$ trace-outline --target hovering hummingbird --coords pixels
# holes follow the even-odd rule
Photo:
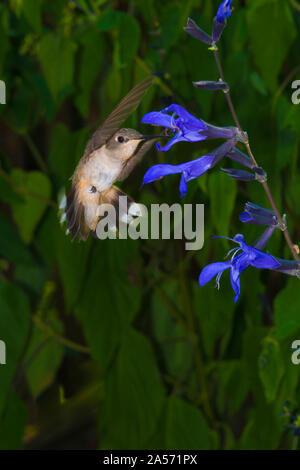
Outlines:
[[[145,153],[151,148],[158,136],[145,136],[133,129],[120,128],[121,124],[138,106],[147,90],[152,84],[152,77],[148,77],[131,90],[111,113],[101,126],[97,129],[88,142],[83,155],[76,168],[72,177],[72,187],[66,198],[66,209],[67,229],[72,234],[73,239],[86,240],[90,232],[94,235],[100,218],[99,214],[99,205],[104,204],[113,204],[118,209],[120,196],[127,196],[129,219],[131,215],[139,215],[135,208],[137,204],[114,184],[115,182],[125,180]]]

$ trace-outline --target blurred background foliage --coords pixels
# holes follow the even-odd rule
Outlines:
[[[194,89],[191,81],[219,79],[213,57],[206,47],[182,31],[189,15],[209,32],[219,1],[203,0],[130,1],[116,0],[9,0],[0,3],[0,78],[7,83],[7,105],[0,105],[0,205],[0,338],[7,344],[7,365],[0,365],[0,448],[163,449],[290,449],[299,446],[279,412],[287,400],[293,409],[300,409],[299,384],[300,367],[291,363],[291,342],[300,337],[300,312],[299,281],[273,272],[258,272],[250,267],[242,276],[242,297],[236,306],[226,273],[219,292],[212,283],[200,290],[197,281],[201,268],[209,262],[223,259],[231,244],[223,240],[208,241],[213,234],[232,236],[242,231],[250,244],[262,233],[258,226],[243,226],[237,219],[246,200],[268,205],[259,183],[238,184],[217,170],[189,183],[189,191],[182,203],[205,203],[205,246],[200,252],[185,252],[182,240],[90,240],[86,243],[72,243],[59,223],[57,203],[93,130],[134,84],[153,72],[158,78],[138,110],[127,124],[149,134],[149,128],[138,123],[145,112],[177,102],[202,119],[220,126],[233,124],[223,95]],[[256,158],[269,174],[271,187],[281,210],[286,210],[293,240],[298,243],[300,227],[299,184],[299,145],[300,107],[291,104],[291,82],[300,77],[299,52],[300,7],[296,0],[238,0],[219,47],[225,71],[243,127],[248,131]],[[140,189],[143,174],[153,162],[183,162],[204,154],[212,146],[204,142],[197,144],[179,144],[166,154],[151,151],[122,187],[143,204],[179,202],[177,174]],[[279,230],[268,244],[269,252],[282,257],[290,257]]]

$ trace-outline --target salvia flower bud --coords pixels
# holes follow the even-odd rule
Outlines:
[[[239,219],[244,223],[273,226],[276,227],[281,228],[281,224],[280,224],[274,211],[264,208],[248,201],[245,205],[244,212],[240,214]]]
[[[204,31],[190,18],[188,18],[186,27],[184,27],[184,31],[186,32],[197,39],[207,44],[211,45],[213,41],[212,40],[211,36],[210,36]]]
[[[201,81],[193,82],[193,85],[197,88],[205,90],[213,90],[213,91],[217,90],[221,90],[225,92],[229,90],[229,85],[225,82],[220,79],[219,81]]]

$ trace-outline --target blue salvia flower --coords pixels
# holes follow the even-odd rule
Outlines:
[[[271,255],[263,252],[254,246],[246,245],[243,235],[238,234],[232,239],[228,239],[238,244],[240,248],[235,248],[228,253],[227,256],[233,253],[229,261],[221,262],[216,262],[208,265],[200,272],[199,281],[200,286],[203,286],[216,276],[216,282],[218,289],[220,285],[220,279],[224,271],[228,269],[230,270],[230,276],[231,284],[235,294],[234,302],[237,302],[239,298],[241,289],[240,286],[240,275],[244,272],[247,267],[252,266],[259,269],[274,269],[279,266],[279,262]],[[273,231],[268,229],[256,243],[257,246],[263,247]]]
[[[264,168],[258,167],[254,167],[252,168],[253,172],[252,173],[248,171],[237,169],[232,169],[222,168],[222,171],[232,178],[241,181],[247,181],[245,182],[253,181],[257,181],[261,183],[263,183],[267,181],[267,175],[263,169]]]
[[[227,20],[230,16],[232,12],[232,6],[231,8],[232,0],[224,0],[220,5],[218,9],[217,14],[213,21],[213,25],[212,40],[214,45],[218,40],[219,40],[226,25],[227,24]]]
[[[220,23],[224,23],[225,20],[231,16],[232,10],[232,0],[224,0],[220,5],[218,9],[216,17],[217,17],[217,21]]]
[[[280,272],[284,274],[295,276],[299,278],[300,280],[300,261],[292,260],[286,260],[276,257],[275,258],[279,264],[279,266],[273,270]]]
[[[273,225],[276,227],[281,228],[281,224],[280,224],[274,211],[264,208],[248,201],[245,205],[244,212],[240,213],[239,219],[244,223],[254,224],[261,225]]]
[[[150,183],[167,175],[181,173],[182,175],[180,182],[180,192],[182,197],[187,193],[187,182],[202,175],[208,170],[214,167],[219,161],[222,158],[232,149],[236,142],[234,139],[230,139],[219,147],[208,154],[192,161],[177,165],[165,164],[158,164],[151,167],[144,176],[143,183],[144,184]]]
[[[211,45],[213,41],[212,40],[211,36],[210,36],[197,25],[195,21],[190,18],[188,18],[186,27],[184,27],[184,31],[186,32],[197,39],[207,44]]]
[[[225,92],[229,91],[229,87],[228,83],[225,82],[220,79],[219,81],[201,81],[193,82],[193,85],[197,88],[205,90],[211,90],[215,91],[217,90],[221,90]]]
[[[195,117],[178,104],[172,104],[161,111],[149,112],[143,118],[140,122],[163,127],[170,129],[175,136],[162,148],[158,142],[157,149],[160,151],[167,151],[176,143],[181,141],[192,142],[198,142],[207,139],[221,138],[243,140],[243,137],[240,132],[236,127],[217,127],[209,124]],[[171,115],[167,113],[173,113]]]

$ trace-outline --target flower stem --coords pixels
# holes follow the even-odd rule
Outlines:
[[[32,317],[32,320],[35,324],[37,326],[44,331],[51,337],[52,337],[59,343],[69,348],[78,352],[86,354],[90,354],[90,350],[86,347],[76,343],[64,337],[55,331],[52,327],[45,323],[36,315]]]
[[[282,217],[277,207],[270,190],[268,183],[264,182],[262,185],[264,189],[268,199],[274,211],[281,226],[284,236],[292,254],[295,260],[299,261],[300,259],[297,253],[295,246],[292,241],[286,226]],[[236,125],[241,133],[244,135],[245,139],[244,143],[246,147],[248,155],[249,155],[254,165],[257,167],[259,166],[255,158],[251,149],[249,141],[247,136],[243,131],[230,95],[230,90],[225,92],[225,93],[229,108]],[[221,79],[225,81],[224,73],[219,57],[217,49],[215,47],[214,51],[214,55]]]

